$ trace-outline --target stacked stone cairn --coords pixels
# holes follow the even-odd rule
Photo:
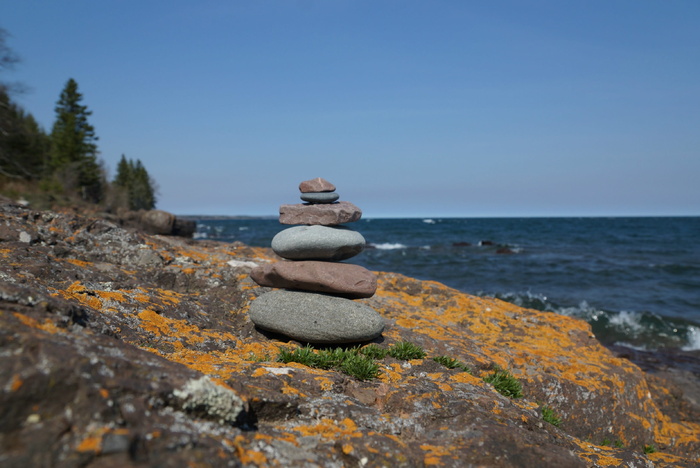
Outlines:
[[[377,285],[376,275],[362,266],[339,262],[353,257],[362,252],[366,242],[361,234],[343,225],[360,219],[362,211],[352,203],[340,201],[334,185],[321,177],[300,183],[301,204],[280,205],[280,223],[286,225],[299,225],[282,230],[272,239],[272,248],[276,254],[287,260],[259,266],[251,271],[250,276],[258,285],[280,289],[262,294],[252,302],[249,313],[251,320],[260,329],[281,334],[302,342],[324,344],[338,344],[368,341],[380,336],[385,326],[384,319],[372,308],[353,299],[367,298],[374,295]]]

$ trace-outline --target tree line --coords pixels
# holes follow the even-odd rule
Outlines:
[[[74,79],[70,78],[65,85],[55,106],[55,120],[49,134],[40,126],[33,116],[11,99],[17,85],[0,80],[0,192],[31,192],[55,201],[60,197],[69,202],[79,200],[86,203],[103,205],[108,209],[128,208],[134,210],[156,208],[156,185],[140,160],[129,160],[123,155],[118,165],[116,175],[112,181],[108,181],[104,164],[98,158],[97,134],[88,119],[92,113],[82,102],[83,98]],[[7,32],[0,28],[0,73],[12,68],[20,60],[6,44]]]

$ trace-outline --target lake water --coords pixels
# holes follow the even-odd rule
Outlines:
[[[360,264],[372,270],[396,272],[420,279],[437,281],[470,294],[492,296],[530,308],[578,317],[590,322],[598,339],[607,344],[622,344],[642,349],[679,348],[687,350],[700,349],[700,217],[619,217],[615,218],[457,218],[363,219],[347,226],[363,234],[368,244],[365,251],[347,262]],[[268,247],[275,234],[286,228],[275,219],[235,219],[215,220],[199,219],[196,237]]]

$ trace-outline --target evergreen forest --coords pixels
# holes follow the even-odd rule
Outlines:
[[[84,103],[76,80],[69,78],[56,102],[54,124],[49,132],[42,128],[32,115],[14,101],[13,96],[22,92],[22,86],[5,80],[5,73],[13,69],[20,60],[7,44],[8,33],[0,27],[0,195],[24,202],[38,209],[58,208],[67,206],[106,211],[152,209],[156,206],[156,184],[140,160],[127,160],[123,154],[114,179],[109,182],[104,164],[99,158],[98,137],[89,119],[92,113]]]

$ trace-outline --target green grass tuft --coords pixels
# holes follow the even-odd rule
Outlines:
[[[546,405],[543,405],[541,409],[542,416],[543,420],[551,424],[556,427],[559,427],[562,421],[560,417],[555,413],[553,409]]]
[[[445,367],[449,369],[459,369],[470,374],[472,373],[470,369],[465,364],[454,358],[446,356],[437,356],[432,358],[432,359]]]
[[[643,449],[645,454],[649,454],[654,453],[657,451],[656,447],[652,444],[647,444],[649,445],[644,445]]]
[[[496,367],[494,372],[481,379],[486,382],[492,384],[498,392],[507,397],[512,398],[519,398],[523,396],[521,383],[509,372],[499,367]]]
[[[359,348],[343,349],[345,348],[336,348],[328,350],[315,350],[312,346],[307,346],[303,348],[297,348],[293,350],[281,349],[277,360],[284,363],[296,362],[307,366],[326,370],[331,369],[335,369],[361,380],[367,380],[378,377],[379,371],[379,366],[372,358],[359,353]]]
[[[375,344],[371,344],[361,349],[360,348],[359,352],[364,355],[370,358],[375,359],[381,359],[385,358],[388,354],[388,349],[382,348]]]
[[[376,378],[379,374],[379,365],[375,360],[370,357],[359,354],[350,354],[339,364],[339,370],[346,374],[354,377],[360,380],[370,380]]]
[[[388,351],[388,355],[395,358],[395,359],[402,360],[421,359],[426,357],[425,351],[420,347],[410,342],[402,341],[391,346]]]

